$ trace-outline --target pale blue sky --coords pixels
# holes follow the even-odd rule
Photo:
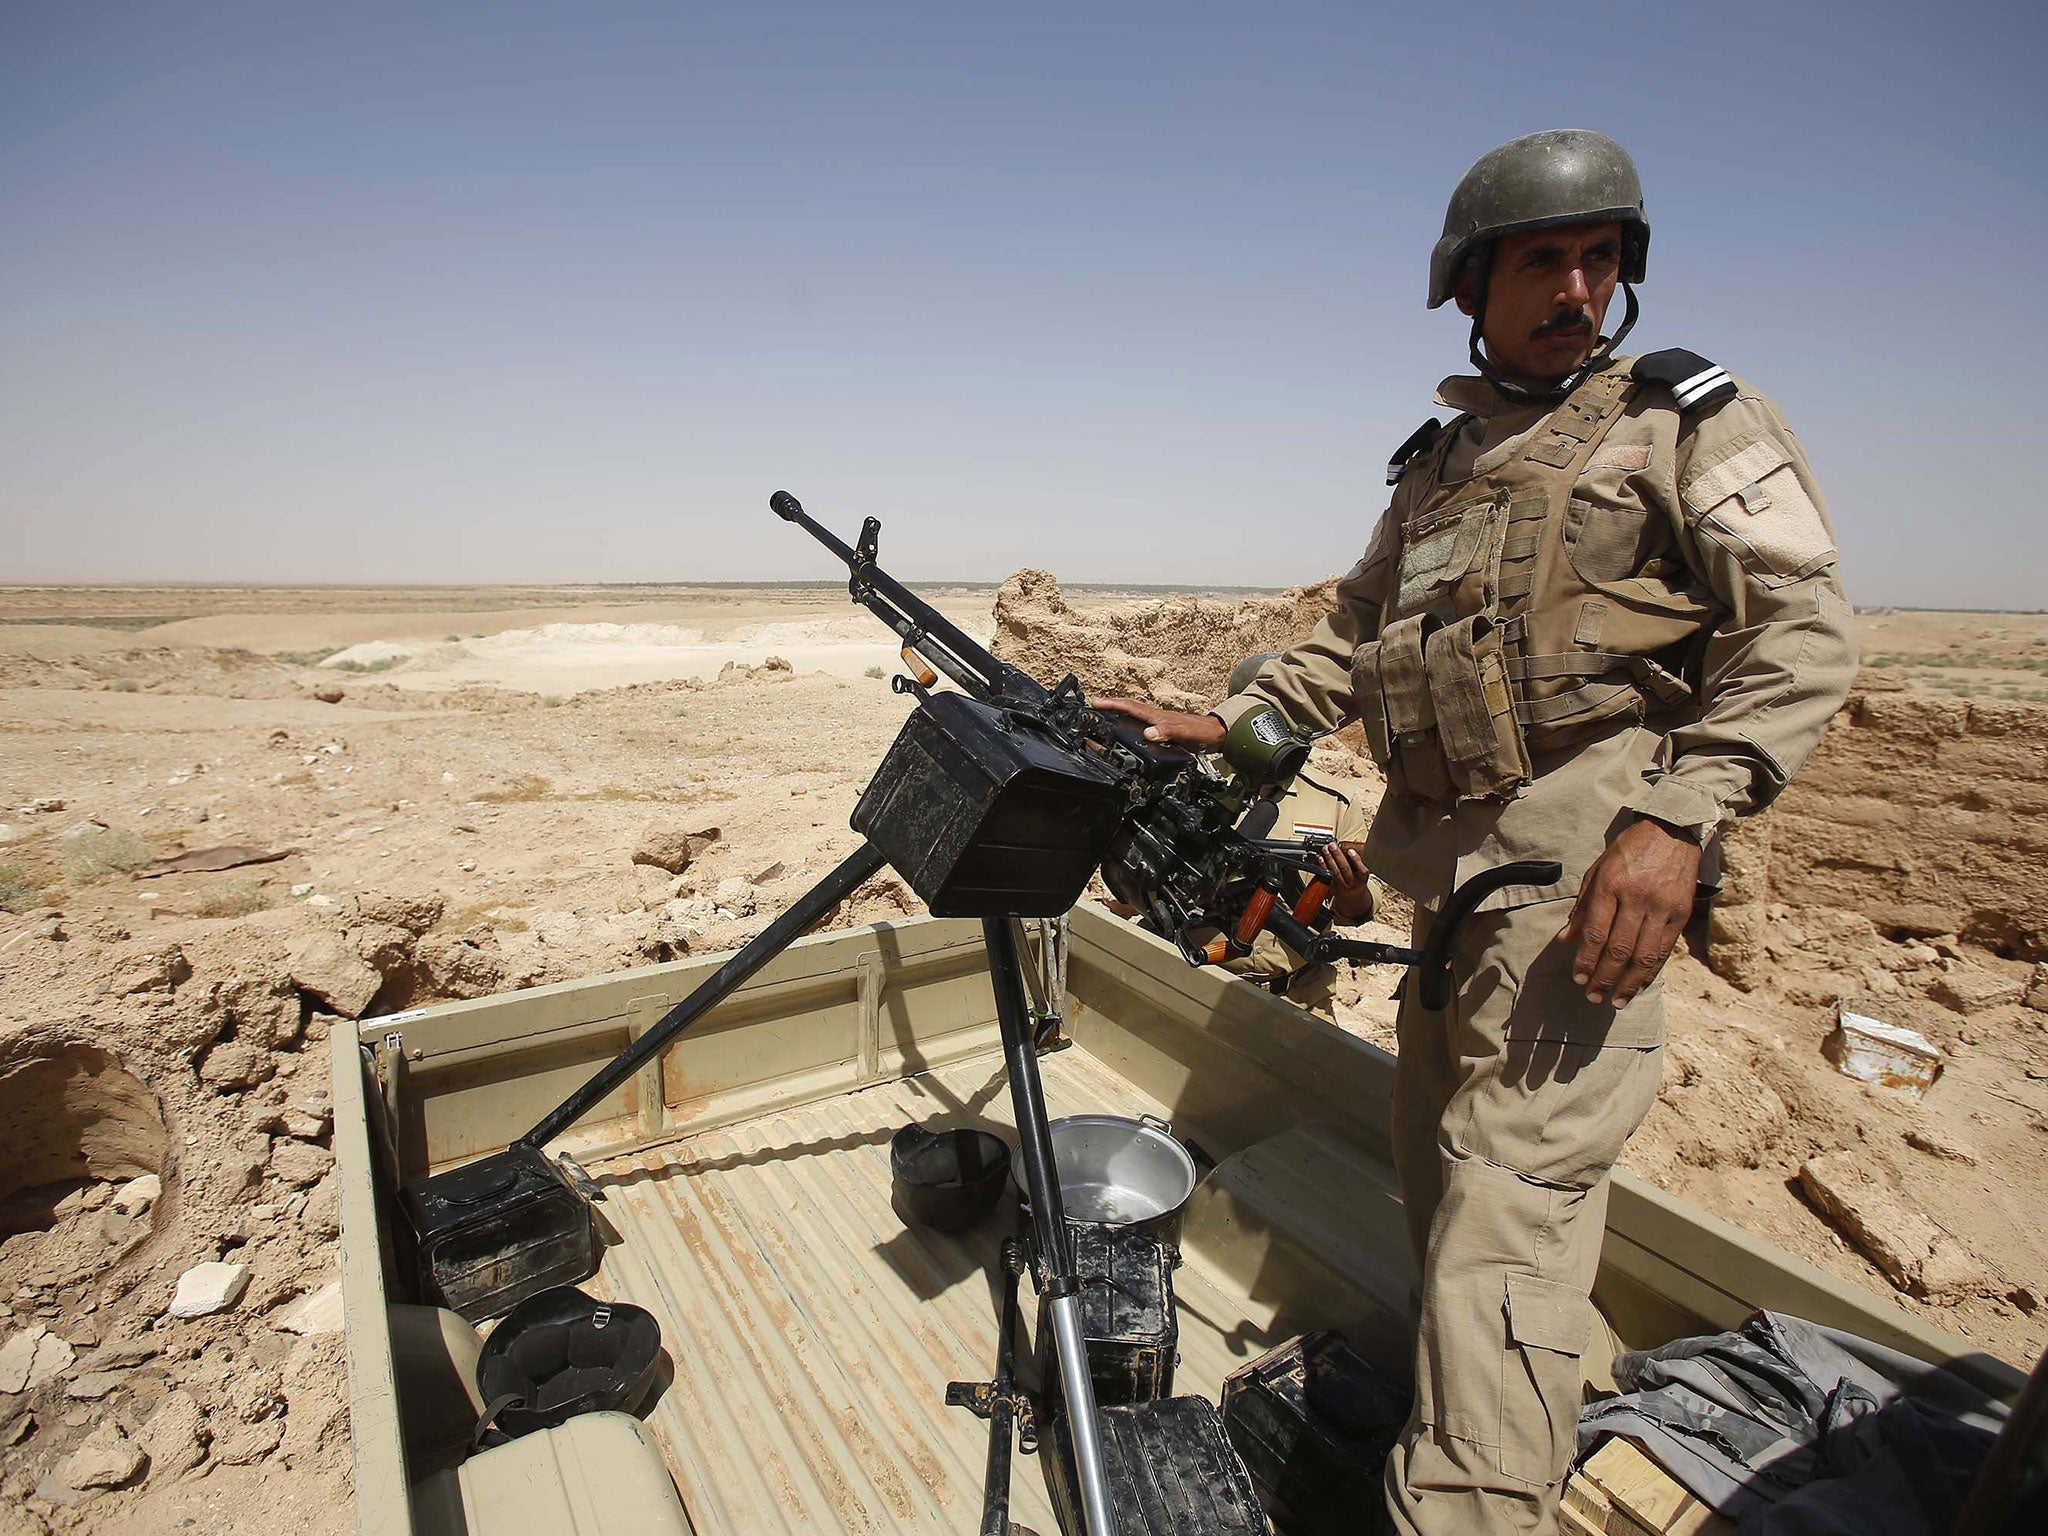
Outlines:
[[[88,4],[0,0],[0,580],[667,580],[830,576],[819,553],[765,511],[783,485],[842,530],[884,515],[884,550],[906,576],[995,578],[1030,562],[1073,580],[1290,583],[1348,565],[1385,502],[1380,468],[1464,353],[1461,321],[1422,310],[1426,257],[1456,176],[1493,142],[1546,126],[1593,126],[1623,139],[1642,165],[1655,233],[1639,343],[1699,350],[1773,393],[1801,435],[1829,494],[1857,601],[2044,607],[2040,359],[2048,347],[2045,27],[2038,5],[1146,5]]]

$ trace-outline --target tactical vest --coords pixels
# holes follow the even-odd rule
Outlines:
[[[1531,756],[1679,706],[1694,697],[1687,661],[1716,615],[1714,600],[1691,575],[1665,519],[1574,497],[1575,485],[1640,385],[1618,367],[1583,381],[1506,462],[1463,481],[1444,483],[1441,472],[1458,425],[1442,433],[1408,470],[1430,485],[1396,533],[1391,580],[1376,641],[1358,647],[1352,666],[1355,699],[1373,757],[1388,775],[1390,789],[1433,802],[1508,798],[1531,777]]]

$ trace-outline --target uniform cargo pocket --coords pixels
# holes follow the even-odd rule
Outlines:
[[[1505,1304],[1509,1347],[1504,1351],[1500,1437],[1501,1471],[1531,1483],[1553,1482],[1562,1475],[1574,1449],[1582,1386],[1581,1357],[1590,1333],[1592,1313],[1588,1297],[1576,1287],[1522,1273],[1507,1276]]]
[[[1570,564],[1584,581],[1597,585],[1623,581],[1638,575],[1652,553],[1646,546],[1650,525],[1647,512],[1574,498],[1570,501],[1564,527],[1564,539]]]

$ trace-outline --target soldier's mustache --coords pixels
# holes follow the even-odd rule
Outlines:
[[[1592,318],[1585,310],[1562,312],[1540,324],[1533,334],[1538,337],[1590,331],[1592,327]]]

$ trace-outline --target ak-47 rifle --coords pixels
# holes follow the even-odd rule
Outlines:
[[[867,518],[857,544],[849,546],[807,514],[795,497],[781,490],[769,502],[776,515],[805,529],[848,567],[850,597],[893,629],[916,676],[895,676],[896,691],[913,694],[936,726],[918,748],[928,758],[936,738],[988,731],[1053,751],[1077,777],[1107,782],[1104,814],[1085,856],[1069,861],[1068,905],[1096,867],[1114,896],[1146,916],[1193,964],[1216,963],[1247,953],[1262,931],[1271,931],[1310,964],[1337,960],[1416,966],[1423,1006],[1440,1010],[1450,997],[1449,947],[1458,923],[1487,896],[1508,885],[1549,885],[1562,872],[1553,864],[1523,862],[1484,872],[1451,894],[1420,950],[1317,931],[1332,893],[1318,856],[1323,840],[1270,838],[1272,818],[1260,793],[1291,778],[1306,762],[1308,747],[1273,709],[1240,722],[1224,749],[1228,774],[1181,747],[1149,742],[1130,720],[1092,708],[1072,674],[1051,688],[986,649],[879,566],[879,519]],[[940,915],[985,915],[958,902],[936,873],[921,886],[917,853],[932,834],[929,821],[899,835],[903,854],[889,847],[888,808],[854,820]],[[945,705],[928,689],[941,672],[981,708],[973,711]],[[1015,861],[1022,855],[1013,816],[987,839]],[[972,859],[971,849],[953,856],[942,875]],[[876,783],[902,780],[886,766]]]

